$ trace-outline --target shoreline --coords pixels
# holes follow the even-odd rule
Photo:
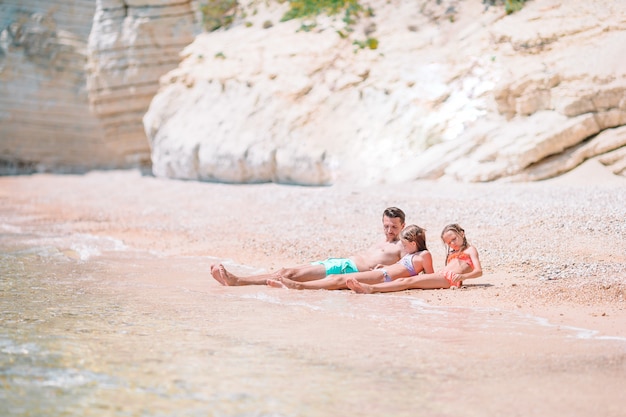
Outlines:
[[[5,235],[3,250],[11,244],[11,232],[58,235],[87,234],[115,239],[136,250],[159,253],[173,260],[186,256],[214,257],[248,267],[250,271],[265,271],[333,256],[346,256],[381,238],[380,216],[384,207],[397,206],[407,212],[406,224],[415,223],[427,229],[428,247],[433,255],[435,270],[443,263],[443,246],[438,235],[445,223],[458,222],[465,228],[469,241],[478,248],[484,270],[483,278],[468,281],[461,290],[411,290],[405,293],[435,306],[490,307],[546,318],[554,325],[578,327],[596,331],[602,336],[626,337],[626,256],[623,252],[626,214],[626,179],[608,174],[591,161],[576,170],[556,179],[535,183],[493,183],[469,184],[429,181],[359,187],[344,184],[321,188],[270,184],[236,185],[179,181],[143,176],[135,171],[97,171],[82,175],[39,174],[28,176],[0,177],[1,216]],[[198,286],[219,286],[207,270],[198,272]]]

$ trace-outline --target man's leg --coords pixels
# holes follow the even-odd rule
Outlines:
[[[211,274],[216,281],[223,285],[230,286],[253,285],[266,285],[268,279],[276,280],[283,276],[295,281],[310,281],[324,278],[327,274],[324,266],[319,264],[311,265],[304,265],[290,268],[286,268],[265,274],[246,276],[238,276],[233,274],[226,270],[222,264],[211,266]]]
[[[289,279],[293,281],[300,282],[313,281],[322,279],[326,277],[326,267],[321,264],[310,264],[289,268],[284,268],[274,274],[275,277],[269,279],[277,279],[276,277]]]

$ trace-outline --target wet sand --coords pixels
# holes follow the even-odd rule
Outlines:
[[[220,415],[414,415],[417,409],[431,415],[500,415],[517,409],[520,415],[620,415],[626,404],[621,395],[626,358],[626,180],[609,174],[592,161],[576,171],[555,180],[529,184],[464,184],[428,181],[364,187],[344,185],[322,188],[268,184],[236,185],[188,182],[153,178],[134,171],[93,172],[83,176],[45,175],[0,178],[2,269],[2,309],[4,328],[0,357],[14,374],[4,375],[6,392],[38,399],[40,408],[66,412],[105,409],[120,414],[176,415],[177,410],[207,410]],[[262,286],[232,288],[220,286],[209,274],[210,264],[221,261],[237,273],[259,272],[333,256],[346,256],[382,238],[381,212],[393,204],[407,212],[407,222],[425,227],[436,270],[443,265],[444,249],[438,235],[445,224],[458,221],[480,253],[484,275],[459,290],[408,291],[391,294],[357,295],[347,291],[293,291]],[[24,351],[33,343],[46,346],[65,362],[48,386],[64,381],[53,397],[57,403],[67,392],[68,406],[60,409],[47,404],[38,387],[21,388],[14,364],[36,364]],[[39,372],[35,379],[49,381]]]

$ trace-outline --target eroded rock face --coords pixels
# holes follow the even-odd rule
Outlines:
[[[233,182],[275,181],[325,185],[337,181],[378,182],[447,177],[468,181],[533,180],[551,177],[567,171],[585,159],[600,155],[613,172],[624,175],[622,126],[626,124],[626,36],[626,3],[607,0],[583,2],[548,1],[528,2],[520,12],[506,16],[501,8],[489,7],[474,1],[453,0],[438,2],[371,2],[376,16],[362,19],[348,39],[337,35],[341,22],[318,18],[318,26],[310,32],[298,31],[301,22],[277,23],[286,6],[261,9],[247,19],[251,24],[199,36],[185,51],[182,65],[162,78],[162,87],[143,120],[152,148],[153,171],[157,176]],[[352,43],[370,36],[380,41],[378,50],[362,49]]]
[[[192,41],[199,28],[195,19],[195,13],[191,1],[163,0],[97,0],[93,23],[88,43],[87,88],[91,113],[98,118],[109,141],[125,158],[128,163],[147,163],[150,159],[150,152],[142,124],[142,118],[158,88],[159,77],[176,67],[180,61],[179,52]]]
[[[158,87],[158,78],[179,64],[179,51],[191,42],[198,29],[192,1],[158,0],[63,0],[4,0],[0,6],[0,173],[43,171],[79,172],[95,168],[137,167],[150,164],[150,150],[141,119]]]
[[[89,166],[108,165],[113,155],[104,152],[104,134],[96,118],[89,111],[85,82],[84,68],[87,61],[87,40],[95,7],[94,2],[89,0],[73,0],[54,2],[30,0],[5,0],[0,5],[0,173],[7,173],[55,169],[73,171]]]

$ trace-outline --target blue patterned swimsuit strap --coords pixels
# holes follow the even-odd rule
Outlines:
[[[381,269],[381,270],[383,273],[383,282],[389,282],[393,280],[389,274],[386,269]]]

